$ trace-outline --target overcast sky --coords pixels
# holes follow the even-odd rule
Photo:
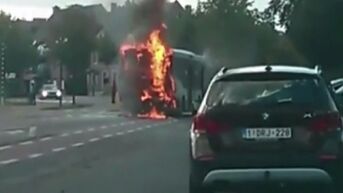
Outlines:
[[[46,18],[50,16],[52,12],[52,7],[55,5],[62,7],[73,4],[85,4],[83,5],[98,3],[102,3],[108,8],[111,2],[115,2],[120,3],[124,2],[126,0],[0,0],[0,9],[8,13],[17,18],[24,18],[30,20],[35,17],[40,17]],[[255,0],[255,6],[260,9],[265,8],[269,0]],[[195,7],[198,0],[178,0],[183,5],[189,4]],[[169,1],[175,1],[171,0]]]

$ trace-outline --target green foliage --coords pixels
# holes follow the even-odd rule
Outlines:
[[[186,7],[185,13],[181,15],[178,17],[172,17],[168,18],[167,22],[168,28],[168,39],[171,44],[172,47],[190,50],[194,51],[198,51],[197,38],[196,40],[195,35],[197,32],[195,26],[195,24],[196,18],[191,7],[190,6]]]
[[[274,22],[286,28],[286,32],[285,36],[293,46],[296,53],[304,59],[305,63],[313,66],[317,64],[322,65],[324,70],[331,76],[342,76],[343,67],[341,63],[341,51],[343,47],[343,14],[342,10],[343,6],[343,2],[334,0],[327,1],[317,0],[273,0],[267,10],[272,18],[279,18],[281,20]]]
[[[95,49],[96,45],[96,33],[100,30],[99,25],[95,22],[94,18],[86,14],[76,7],[75,8],[71,7],[71,8],[64,10],[60,13],[60,17],[56,20],[51,22],[50,27],[50,31],[52,35],[52,39],[50,43],[49,43],[52,48],[54,54],[63,64],[67,66],[68,70],[73,74],[82,71],[86,70],[90,63],[90,56],[91,52]]]
[[[78,6],[73,6],[59,12],[55,19],[50,22],[50,31],[52,35],[52,38],[49,43],[49,47],[52,48],[52,53],[62,64],[66,66],[69,74],[69,76],[66,81],[68,92],[74,95],[85,94],[87,93],[86,75],[86,70],[90,64],[90,53],[96,49],[96,35],[101,29],[95,20],[94,15],[88,15]]]
[[[10,16],[0,12],[0,42],[3,42],[5,45],[5,66],[7,72],[13,72],[18,74],[16,75],[21,75],[22,72],[28,68],[36,66],[38,61],[38,54],[36,48],[32,45],[33,41],[32,37],[31,37],[20,28],[15,21],[12,21]]]
[[[118,52],[117,49],[116,44],[107,36],[104,37],[97,40],[97,50],[99,54],[99,60],[104,63],[106,64],[110,64],[116,57]]]
[[[235,66],[242,66],[273,61],[275,60],[271,52],[276,49],[274,43],[278,41],[278,35],[267,23],[259,21],[256,15],[256,10],[251,10],[250,7],[252,2],[248,0],[208,0],[198,7],[196,13],[197,17],[196,26],[196,30],[198,34],[197,38],[201,45],[202,49],[206,49],[210,51],[212,56],[218,60],[222,65]]]

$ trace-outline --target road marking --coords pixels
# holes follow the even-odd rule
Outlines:
[[[127,133],[133,133],[135,131],[132,129],[128,130],[127,129]]]
[[[31,126],[29,129],[29,137],[34,137],[36,135],[37,127],[35,126]]]
[[[0,151],[12,148],[12,146],[10,145],[5,145],[7,146],[2,146],[0,147]]]
[[[17,162],[20,160],[18,159],[10,159],[8,160],[0,161],[0,165],[5,165]]]
[[[128,123],[120,123],[121,126],[123,126],[127,124]]]
[[[58,152],[66,150],[66,147],[59,147],[58,148],[54,148],[53,147],[52,152]]]
[[[136,127],[136,131],[140,131],[144,129],[142,127],[138,127],[137,129]]]
[[[114,136],[111,134],[107,134],[102,136],[104,137],[102,138],[109,138]]]
[[[84,145],[84,143],[76,143],[71,145],[73,146],[71,147],[79,147]]]
[[[75,134],[80,134],[84,132],[82,130],[78,130],[73,133]]]
[[[121,132],[117,132],[116,135],[119,135],[117,136],[122,135],[125,133]]]
[[[149,128],[153,127],[151,126],[153,125],[147,125],[144,127]]]
[[[90,132],[95,131],[95,128],[89,128],[88,131]]]
[[[114,127],[119,126],[117,124],[113,124],[110,126]]]
[[[94,142],[99,141],[99,138],[93,138],[89,139],[89,142]]]
[[[24,133],[24,131],[22,130],[15,130],[13,131],[8,131],[7,133],[11,135],[20,134],[20,133]]]
[[[105,124],[104,126],[99,127],[102,129],[107,129],[108,128]]]
[[[60,136],[62,137],[66,137],[70,135],[69,133],[64,133]]]
[[[47,141],[53,139],[50,137],[43,137],[45,138],[41,138],[40,141]]]
[[[19,145],[28,145],[33,144],[33,141],[27,141],[19,143]]]
[[[31,159],[39,157],[43,155],[42,153],[36,153],[34,154],[30,154],[28,157]]]

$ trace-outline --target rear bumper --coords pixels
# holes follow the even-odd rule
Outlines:
[[[191,159],[191,182],[201,186],[222,187],[221,183],[224,184],[224,189],[228,183],[230,187],[243,188],[247,188],[247,189],[256,187],[263,188],[265,184],[270,184],[271,187],[279,188],[285,185],[286,187],[305,186],[310,185],[310,187],[317,187],[321,188],[326,187],[336,181],[342,166],[342,159],[328,160],[324,161],[318,159],[318,157],[314,155],[299,154],[293,155],[261,155],[246,156],[236,154],[228,157],[221,157],[213,160],[203,161],[195,160]]]
[[[261,183],[280,183],[303,184],[307,184],[311,183],[329,185],[332,183],[332,179],[329,174],[325,171],[321,169],[311,168],[268,168],[264,169],[234,169],[214,170],[209,172],[205,177],[203,181],[203,185],[210,185],[216,182],[225,182],[233,185],[238,184]]]

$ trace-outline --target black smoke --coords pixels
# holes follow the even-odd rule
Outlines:
[[[164,9],[166,2],[166,0],[143,0],[134,7],[133,15],[131,25],[132,23],[132,32],[137,41],[144,41],[152,30],[160,28],[164,20]]]

